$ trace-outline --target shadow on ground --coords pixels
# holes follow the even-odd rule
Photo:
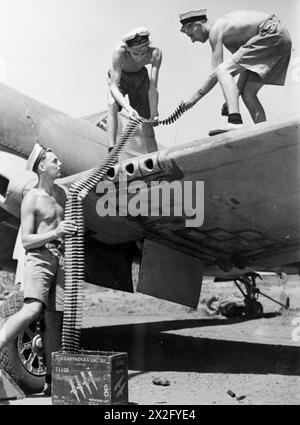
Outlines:
[[[163,332],[191,328],[199,328],[205,326],[227,325],[244,321],[245,319],[224,320],[220,319],[189,319],[127,325],[123,325],[83,329],[82,336],[82,345],[85,349],[92,350],[128,352],[129,369],[143,372],[152,371],[166,371],[216,373],[263,374],[300,375],[299,361],[300,357],[300,347],[230,341],[180,335]]]

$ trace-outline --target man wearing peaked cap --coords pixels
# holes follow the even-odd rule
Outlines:
[[[35,173],[36,173],[38,166],[40,162],[44,156],[47,150],[48,149],[43,148],[39,143],[36,143],[27,161],[26,168],[27,170],[32,171]]]
[[[160,49],[156,47],[150,46],[149,36],[150,36],[149,30],[145,27],[138,27],[126,33],[119,44],[115,48],[113,52],[112,65],[109,74],[108,118],[107,122],[109,142],[109,150],[111,150],[116,142],[118,126],[118,113],[123,108],[127,111],[130,119],[135,119],[141,117],[147,119],[158,119],[158,79],[162,58],[162,54]],[[147,152],[152,152],[157,150],[157,144],[155,138],[153,127],[147,123],[143,125],[143,134],[145,139]],[[151,65],[150,76],[145,65]],[[127,94],[129,101],[126,99]]]
[[[183,30],[185,25],[192,22],[199,21],[207,21],[206,13],[207,9],[199,9],[201,10],[190,11],[179,15],[181,24],[182,24],[182,30]]]
[[[182,26],[181,31],[187,35],[191,41],[205,43],[208,39],[212,50],[212,71],[204,83],[188,101],[183,102],[183,106],[189,108],[193,106],[213,88],[218,81],[221,86],[225,99],[221,114],[228,116],[228,125],[224,128],[210,132],[211,135],[235,129],[241,128],[243,124],[239,106],[240,94],[255,124],[266,120],[265,112],[256,94],[265,85],[284,85],[291,54],[291,41],[289,33],[276,16],[254,11],[240,10],[229,13],[213,22],[208,21],[205,9],[183,13],[179,17]],[[224,47],[232,53],[231,58],[224,61]],[[234,79],[235,75],[240,75],[237,84]]]
[[[123,42],[129,47],[131,47],[139,45],[149,41],[149,34],[150,36],[149,30],[145,27],[138,27],[128,32],[122,39]]]
[[[46,390],[49,395],[51,377],[51,353],[60,349],[60,333],[62,318],[64,287],[64,280],[62,243],[65,235],[71,235],[76,231],[76,227],[72,221],[64,220],[64,213],[66,198],[66,193],[63,188],[54,183],[55,179],[61,177],[61,163],[55,154],[50,150],[36,144],[28,159],[26,168],[36,173],[38,177],[37,185],[26,193],[21,204],[21,241],[26,253],[24,272],[24,304],[22,309],[8,319],[0,330],[0,350],[43,313],[44,314],[45,328],[43,339],[47,372],[46,383]]]

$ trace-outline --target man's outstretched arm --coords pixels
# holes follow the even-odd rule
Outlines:
[[[216,69],[223,61],[223,45],[221,36],[217,32],[210,37],[210,42],[212,50],[212,60],[211,58],[212,66],[212,71],[204,83],[198,91],[193,95],[189,101],[183,103],[187,109],[193,106],[204,96],[211,91],[211,89],[217,84],[218,80],[216,73]]]
[[[112,66],[110,80],[110,89],[113,97],[120,106],[126,110],[131,118],[138,118],[139,114],[133,109],[125,97],[120,91],[119,86],[121,79],[121,75],[122,71],[121,66],[121,53],[116,49],[113,54]]]

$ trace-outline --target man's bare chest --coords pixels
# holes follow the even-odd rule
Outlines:
[[[143,60],[136,62],[130,57],[126,56],[123,57],[121,63],[121,67],[122,71],[129,72],[137,72],[139,71],[146,66],[151,64],[152,62],[151,56],[148,57],[148,54]]]
[[[39,222],[45,222],[46,224],[50,224],[55,221],[60,221],[63,219],[64,213],[64,207],[59,203],[57,201],[54,197],[43,197],[39,199],[37,206],[36,215],[38,219]]]

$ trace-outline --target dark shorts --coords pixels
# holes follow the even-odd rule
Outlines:
[[[29,298],[37,299],[43,303],[48,310],[57,311],[63,311],[64,293],[64,271],[61,264],[62,260],[57,256],[56,256],[44,247],[31,250],[26,253],[24,286],[24,299]]]
[[[287,30],[275,15],[272,15],[259,25],[257,35],[251,38],[248,42],[243,45],[233,54],[232,59],[237,64],[251,72],[247,81],[258,82],[262,82],[263,84],[280,85],[284,85],[291,54],[291,48],[292,44],[290,36]]]
[[[146,119],[150,118],[149,91],[149,86],[150,84],[148,72],[146,67],[143,67],[142,69],[136,72],[128,72],[122,71],[120,80],[119,89],[123,96],[128,95],[130,104],[132,108],[133,108],[138,112],[140,116]],[[119,112],[122,108],[119,104]]]

